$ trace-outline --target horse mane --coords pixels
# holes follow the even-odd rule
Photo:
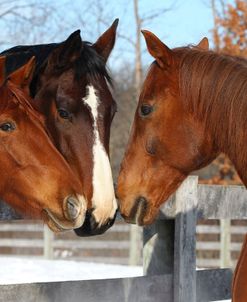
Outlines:
[[[91,42],[83,41],[82,50],[81,54],[78,60],[75,61],[74,66],[76,74],[76,78],[78,79],[82,76],[87,76],[89,81],[92,80],[96,80],[101,76],[105,77],[105,78],[110,85],[112,85],[112,80],[110,76],[104,60],[103,59],[92,46],[94,45]]]
[[[1,99],[0,106],[0,114],[9,108],[15,108],[19,106],[27,113],[25,114],[32,116],[34,119],[40,121],[44,126],[44,119],[42,115],[32,106],[28,100],[29,96],[23,93],[23,91],[14,84],[11,82],[7,80],[0,88]],[[14,99],[13,97],[14,94]]]
[[[36,93],[36,87],[39,74],[46,67],[48,60],[49,56],[52,52],[64,42],[60,43],[56,43],[35,45],[19,46],[14,47],[4,51],[0,55],[6,56],[6,63],[5,71],[6,75],[11,74],[15,70],[19,68],[26,63],[34,55],[36,60],[36,65],[32,82],[31,81],[30,89],[32,97],[34,97]],[[83,41],[82,44],[82,51],[80,57],[74,62],[73,67],[75,71],[75,76],[78,81],[83,75],[87,77],[89,81],[93,79],[98,80],[99,76],[103,76],[111,86],[112,85],[112,81],[103,58],[100,56],[92,46],[93,44],[89,42]],[[67,68],[65,65],[65,69],[58,70],[62,72]],[[72,66],[68,66],[69,69]]]
[[[36,73],[44,63],[52,51],[60,45],[59,43],[53,43],[49,44],[31,45],[26,45],[16,46],[6,50],[0,53],[1,57],[2,55],[6,56],[5,69],[6,75],[10,74],[25,64],[31,57],[35,56],[36,67],[35,69]]]
[[[179,64],[179,86],[180,96],[184,106],[198,119],[204,122],[206,131],[213,135],[222,149],[231,148],[237,157],[236,151],[240,149],[240,144],[245,143],[247,121],[246,117],[247,109],[247,61],[243,58],[220,54],[210,51],[202,51],[192,47],[181,47],[173,50],[180,56],[181,60]]]

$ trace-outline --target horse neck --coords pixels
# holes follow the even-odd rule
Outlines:
[[[211,52],[200,52],[196,50],[186,49],[184,59],[181,65],[180,82],[180,88],[188,110],[193,113],[196,118],[204,123],[205,133],[210,135],[216,150],[227,154],[235,166],[245,185],[247,185],[247,123],[246,115],[247,111],[247,103],[246,99],[247,91],[247,61],[242,59],[221,55]]]
[[[219,101],[219,106],[216,106],[217,113],[212,112],[212,128],[211,135],[213,136],[213,140],[218,147],[220,152],[225,153],[230,159],[233,163],[243,182],[247,187],[247,123],[246,119],[247,107],[247,103],[245,98],[243,98],[243,92],[239,92],[239,97],[235,97],[234,100],[226,95],[224,104],[222,105],[226,108],[221,109],[222,95]],[[243,91],[247,92],[247,87]],[[247,67],[246,69],[246,77],[247,75]],[[234,94],[234,91],[231,92]]]
[[[222,97],[224,97],[225,101],[223,104],[224,109],[219,110],[217,114],[213,116],[215,122],[212,121],[212,128],[213,132],[210,134],[214,136],[214,141],[218,146],[219,150],[227,155],[230,159],[234,165],[244,184],[247,186],[247,120],[246,122],[247,104],[246,99],[243,95],[247,95],[247,86],[245,83],[239,91],[232,91],[232,94],[223,93],[221,97],[218,98],[214,101],[221,103]],[[247,76],[247,67],[246,69],[246,78]],[[215,109],[219,109],[216,105]],[[213,126],[213,124],[217,124],[217,126]],[[235,94],[235,97],[231,97]]]
[[[207,125],[206,129],[208,129],[210,133],[213,140],[214,144],[219,151],[225,153],[230,159],[233,163],[243,182],[247,187],[247,123],[246,119],[247,107],[247,103],[244,98],[240,97],[236,97],[234,101],[226,96],[225,101],[222,106],[221,104],[222,98],[215,99],[215,108],[213,105],[209,116],[207,119]],[[247,75],[247,68],[246,70],[246,77]],[[219,102],[217,107],[217,101]],[[247,94],[247,88],[246,91]]]
[[[231,141],[231,145],[229,148],[229,145],[224,147],[223,151],[230,159],[234,165],[237,171],[245,186],[247,187],[247,145],[246,143],[247,139],[247,135],[242,135],[237,133],[235,137],[233,137]],[[239,129],[239,132],[243,134],[246,129]]]

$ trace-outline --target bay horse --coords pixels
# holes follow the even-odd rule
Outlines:
[[[117,207],[109,158],[109,150],[110,128],[112,120],[116,111],[116,104],[111,92],[111,79],[106,67],[107,60],[114,46],[118,19],[116,19],[110,27],[93,43],[82,41],[79,30],[70,35],[65,42],[31,46],[18,46],[3,52],[2,55],[7,56],[6,69],[6,74],[14,70],[32,56],[36,57],[37,66],[34,72],[34,76],[30,85],[31,93],[35,100],[35,107],[46,116],[46,125],[51,134],[56,147],[64,157],[80,181],[83,193],[87,201],[87,212],[86,219],[82,227],[76,230],[76,234],[80,236],[86,236],[100,234],[106,231],[114,223]]]
[[[81,226],[85,218],[86,208],[86,201],[81,192],[81,186],[68,164],[54,146],[49,137],[46,130],[43,116],[32,107],[31,103],[31,99],[28,94],[29,86],[34,68],[34,57],[24,66],[13,73],[5,80],[3,76],[4,70],[5,58],[1,56],[0,61],[0,163],[1,170],[0,187],[0,196],[16,210],[29,218],[43,219],[53,231],[61,231],[76,228]]]
[[[247,117],[247,66],[243,59],[236,58],[208,51],[208,46],[204,39],[197,47],[182,47],[171,49],[163,43],[152,33],[146,30],[142,32],[145,38],[148,50],[155,60],[152,64],[143,85],[135,115],[130,138],[122,164],[119,177],[117,194],[119,198],[119,205],[121,213],[127,222],[133,222],[143,226],[153,222],[158,212],[159,208],[178,187],[181,183],[191,172],[206,166],[214,160],[220,152],[225,153],[232,161],[243,182],[247,187]],[[233,285],[233,302],[245,302],[247,298],[247,240],[246,238],[235,274]]]

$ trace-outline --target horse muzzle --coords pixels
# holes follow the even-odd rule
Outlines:
[[[146,214],[148,210],[148,201],[144,196],[140,196],[135,199],[133,207],[130,210],[128,214],[123,210],[125,209],[121,209],[121,214],[124,219],[127,223],[136,224],[140,226],[141,226],[145,224],[145,220]]]
[[[82,237],[87,237],[91,236],[100,235],[104,233],[114,224],[117,215],[117,211],[115,214],[113,218],[109,218],[106,222],[105,224],[99,225],[96,221],[92,211],[88,210],[90,211],[87,211],[84,224],[79,228],[74,229],[75,232],[77,236]]]

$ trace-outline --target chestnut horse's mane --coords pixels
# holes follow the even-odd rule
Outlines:
[[[191,47],[176,48],[173,51],[178,54],[181,59],[179,66],[179,93],[184,106],[197,118],[205,123],[206,130],[214,134],[218,144],[223,148],[231,146],[235,154],[239,150],[241,142],[246,144],[247,124],[247,61],[242,58],[219,54],[209,51],[204,51]],[[245,153],[245,163],[247,159]]]
[[[0,93],[5,93],[3,94],[9,95],[13,94],[15,96],[14,100],[12,97],[8,98],[9,97],[3,97],[1,100],[0,113],[6,109],[10,104],[11,108],[13,106],[21,106],[22,108],[26,113],[34,118],[34,120],[38,120],[43,124],[44,124],[44,120],[42,115],[32,107],[32,106],[27,99],[27,98],[20,89],[10,82],[6,81],[0,88]],[[8,103],[11,101],[11,104]]]

